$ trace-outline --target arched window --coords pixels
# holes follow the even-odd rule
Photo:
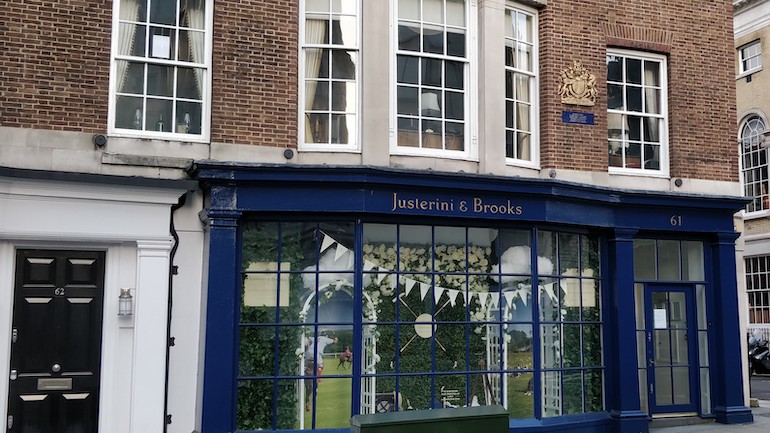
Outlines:
[[[752,212],[770,209],[770,203],[768,197],[768,172],[767,151],[764,145],[763,133],[766,128],[765,123],[761,117],[754,115],[747,119],[742,126],[740,132],[740,139],[742,180],[744,188],[744,195],[755,198],[746,207],[746,212]]]

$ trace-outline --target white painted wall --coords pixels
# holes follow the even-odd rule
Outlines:
[[[186,191],[185,186],[160,188],[0,177],[0,317],[0,376],[9,377],[11,318],[14,281],[15,253],[16,248],[89,249],[106,251],[99,431],[114,433],[161,433],[164,427],[163,406],[165,395],[165,376],[168,276],[172,238],[169,231],[171,208]],[[175,365],[175,384],[190,384],[174,393],[174,422],[168,431],[190,433],[194,421],[198,371],[198,352],[201,287],[202,226],[196,216],[202,201],[197,197],[177,212],[179,219],[184,221],[178,260],[181,272],[177,279],[190,296],[184,296],[179,307],[199,314],[178,314],[183,325],[176,342],[181,349]],[[124,287],[132,288],[135,303],[133,318],[117,317],[119,291]],[[0,382],[0,407],[7,413],[8,381]],[[0,429],[5,429],[7,420],[4,415],[0,419]]]

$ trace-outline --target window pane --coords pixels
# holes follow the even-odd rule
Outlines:
[[[355,14],[357,11],[357,0],[332,0],[332,12],[336,13],[351,14]]]
[[[660,69],[660,63],[654,61],[646,60],[644,63],[645,72],[644,75],[644,86],[652,86],[659,87],[661,86],[659,73]]]
[[[434,91],[424,91],[421,95],[421,115],[429,117],[442,117],[441,100],[441,95]]]
[[[309,12],[329,12],[329,0],[305,0],[305,10]]]
[[[332,82],[332,111],[340,111],[355,112],[357,107],[356,83],[348,82]]]
[[[679,242],[677,241],[665,240],[658,240],[658,264],[660,272],[659,278],[662,280],[680,280],[680,259]]]
[[[642,60],[630,58],[626,58],[626,82],[634,84],[642,84]]]
[[[398,114],[417,115],[419,114],[418,101],[418,88],[399,86],[397,89],[397,110]]]
[[[355,115],[345,115],[331,114],[331,142],[339,144],[350,144],[355,141],[356,133],[356,119]]]
[[[533,42],[533,18],[529,15],[518,13],[517,16],[517,37],[520,41],[527,42]]]
[[[420,0],[399,0],[398,5],[398,14],[400,19],[420,20]]]
[[[626,89],[626,111],[642,112],[642,89],[639,87],[635,87],[628,86]]]
[[[452,56],[461,57],[465,57],[466,49],[465,50],[466,40],[466,36],[464,30],[454,29],[448,29],[447,36],[447,55]]]
[[[620,85],[608,84],[607,99],[608,97],[608,109],[623,109],[623,87]]]
[[[446,71],[445,73],[446,87],[453,89],[464,89],[464,63],[458,62],[446,61],[445,64]]]
[[[443,61],[438,59],[422,58],[422,84],[430,86],[441,87],[442,85],[442,75]]]
[[[446,98],[446,118],[449,119],[464,120],[464,94],[455,92],[445,92]]]
[[[423,52],[439,54],[444,54],[444,30],[440,27],[426,26],[423,27]]]
[[[332,50],[332,78],[341,79],[355,80],[356,76],[356,52],[337,50]]]
[[[623,58],[618,56],[608,55],[607,58],[607,69],[608,73],[607,77],[607,81],[622,83],[623,81]]]
[[[117,96],[116,105],[116,128],[143,130],[143,112],[142,108],[143,104],[143,99],[134,97],[122,96]]]
[[[337,17],[333,20],[331,32],[332,36],[332,44],[336,45],[357,46],[357,17],[353,16],[340,16],[342,17]]]
[[[656,279],[656,271],[655,241],[651,239],[638,239],[634,241],[634,276],[636,280],[651,279]]]
[[[176,133],[197,134],[201,134],[202,109],[202,103],[186,102],[177,102],[176,121]]]
[[[530,102],[530,77],[522,74],[516,74],[516,99],[525,102]]]
[[[418,70],[419,66],[419,60],[417,57],[405,56],[397,56],[398,69],[397,74],[397,82],[401,83],[418,84],[418,80],[419,74]]]
[[[563,374],[563,388],[564,398],[563,404],[564,410],[563,414],[565,415],[583,413],[583,388],[582,371],[565,371]]]
[[[446,0],[447,18],[447,24],[455,26],[464,27],[465,25],[465,4],[464,0]]]
[[[324,44],[328,42],[328,30],[327,25],[328,21],[324,19],[317,19],[307,18],[305,24],[305,40],[306,44]]]
[[[198,100],[201,99],[200,85],[199,81],[202,81],[203,73],[203,69],[197,68],[185,68],[179,67],[177,70],[177,98],[194,99]]]
[[[444,23],[444,19],[443,14],[444,5],[442,0],[423,0],[423,11],[424,15],[423,20],[427,22],[440,23]]]
[[[147,110],[146,129],[151,130],[165,132],[172,132],[172,117],[173,102],[169,100],[149,99],[148,97],[147,102]]]
[[[398,26],[399,34],[399,50],[420,51],[420,29],[419,25],[414,25],[402,23]]]
[[[154,23],[172,25],[176,24],[175,20],[176,16],[176,0],[154,0],[151,2],[150,15],[150,21]]]

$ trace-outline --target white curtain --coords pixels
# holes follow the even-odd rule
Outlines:
[[[205,54],[205,0],[188,0],[186,8],[188,25],[190,28],[188,34],[190,55],[193,62],[201,64],[205,62],[204,58]],[[199,97],[203,98],[203,92],[204,68],[194,68]],[[192,30],[193,29],[198,29],[201,31]]]
[[[307,43],[312,44],[323,44],[325,39],[327,29],[325,20],[306,19],[305,36]],[[305,50],[305,78],[318,78],[319,74],[324,50],[319,48],[311,48]],[[317,85],[317,80],[305,80],[305,110],[312,108],[314,103]],[[307,113],[305,116],[305,142],[310,143],[314,142],[313,131],[311,121]]]
[[[516,122],[517,128],[522,131],[529,131],[524,141],[522,135],[517,137],[518,155],[518,159],[530,161],[531,157],[531,127],[530,122],[531,106],[520,103],[517,103],[516,112],[517,117]],[[522,100],[531,101],[530,92],[530,78],[522,74],[515,74],[516,92],[515,94],[518,100]],[[522,111],[523,106],[528,109]]]
[[[646,113],[652,113],[659,114],[660,112],[658,89],[645,87]],[[658,135],[659,129],[659,120],[651,117],[647,123],[648,126],[645,132],[645,142],[649,142],[653,140],[657,142],[659,139]],[[658,86],[659,84],[656,79],[655,71],[647,67],[647,61],[644,70],[644,74],[645,86]],[[651,146],[645,146],[643,158],[645,163],[653,159],[658,160],[655,156],[655,148]],[[646,154],[651,151],[652,154]]]
[[[120,22],[119,26],[118,55],[125,56],[131,55],[135,42],[136,24],[124,22],[126,21],[139,21],[138,13],[140,6],[138,0],[122,0],[120,4],[119,18]],[[117,90],[121,91],[125,83],[129,64],[128,61],[120,60],[116,62],[117,84]]]

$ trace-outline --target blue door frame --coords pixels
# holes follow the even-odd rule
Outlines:
[[[670,413],[690,413],[698,411],[697,401],[699,393],[698,374],[699,368],[697,346],[697,331],[696,322],[697,318],[694,299],[694,289],[693,285],[645,284],[645,357],[647,368],[647,387],[649,398],[649,409],[652,416]],[[687,384],[677,383],[674,376],[677,370],[682,372],[686,369]],[[684,355],[678,343],[683,337],[686,344]],[[688,395],[680,394],[685,388]]]

